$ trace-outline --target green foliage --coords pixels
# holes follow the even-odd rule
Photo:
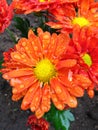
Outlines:
[[[6,29],[6,30],[8,33],[10,37],[14,43],[18,43],[17,42],[16,38],[13,32],[7,28]]]
[[[30,27],[30,23],[28,19],[27,18],[15,17],[14,16],[15,27],[21,32],[21,36],[24,37],[28,37],[28,31]]]
[[[3,58],[0,60],[0,70],[2,68]]]
[[[36,24],[39,24],[35,26],[31,26],[30,23],[29,19],[25,18],[18,17],[14,17],[15,27],[20,31],[21,35],[21,37],[26,37],[27,39],[28,35],[28,32],[30,28],[33,30],[36,35],[37,35],[37,28],[39,27],[43,29],[43,31],[49,31],[50,33],[54,33],[54,32],[58,33],[57,30],[52,28],[45,24],[47,22],[47,18],[45,14],[46,13],[48,12],[43,12],[45,13],[41,12],[40,14],[38,13],[35,14],[34,12],[34,14],[37,19],[38,19],[38,23]]]
[[[55,128],[55,130],[69,130],[70,125],[70,121],[74,121],[75,119],[73,115],[70,111],[71,110],[61,110],[63,111],[57,110],[52,104],[50,111],[49,112],[44,115],[46,116],[44,116],[46,120],[52,123]]]
[[[48,11],[43,11],[35,13],[34,12],[34,16],[38,19],[38,26],[32,28],[35,29],[35,33],[38,27],[42,28],[43,31],[47,31],[51,33],[52,34],[53,33],[57,33],[58,35],[59,31],[58,30],[50,27],[51,26],[49,26],[45,24],[49,21],[48,16]],[[35,34],[37,34],[36,32]]]

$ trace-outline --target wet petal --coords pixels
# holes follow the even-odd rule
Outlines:
[[[63,60],[59,61],[59,62],[56,67],[57,69],[66,68],[70,68],[75,66],[77,62],[77,60],[71,59],[66,59],[68,60]]]
[[[21,80],[21,83],[19,84],[15,84],[17,85],[13,87],[15,87],[12,92],[14,93],[12,94],[17,94],[23,91],[28,88],[36,82],[36,81],[35,77],[32,76],[30,77],[29,78],[25,80]]]
[[[22,102],[21,107],[22,110],[25,110],[29,108],[33,98],[37,90],[38,90],[39,84],[37,81],[36,83],[31,86],[25,95]]]
[[[69,94],[67,90],[64,85],[59,82],[57,78],[53,78],[53,80],[52,78],[50,84],[53,89],[55,92],[59,100],[65,103],[66,103],[67,99],[68,101]]]
[[[30,44],[33,44],[31,45],[33,49],[31,49],[32,55],[35,55],[35,57],[37,60],[43,57],[42,48],[41,42],[38,36],[36,36],[32,30],[29,30],[28,37],[28,41],[29,39]]]
[[[9,72],[4,74],[3,77],[3,78],[8,79],[19,77],[23,76],[32,75],[33,75],[33,70],[30,68],[25,68],[21,69],[13,70]]]
[[[36,92],[33,97],[32,101],[30,105],[30,108],[32,112],[36,111],[40,105],[41,100],[42,96],[42,91],[40,87],[40,85],[38,89]]]
[[[38,119],[42,117],[44,114],[44,113],[40,107],[36,110],[35,114]]]
[[[50,86],[47,84],[46,83],[42,89],[42,96],[41,107],[42,111],[47,112],[49,111],[51,102],[50,101]]]
[[[73,108],[77,107],[77,105],[78,103],[76,98],[72,96],[70,96],[69,101],[67,103],[69,107]]]
[[[70,94],[76,97],[82,97],[84,94],[84,89],[80,88],[82,87],[76,86],[74,87],[73,87],[70,89],[69,90]]]

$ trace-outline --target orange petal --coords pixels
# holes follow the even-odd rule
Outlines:
[[[35,54],[36,59],[38,60],[38,59],[43,57],[42,51],[42,47],[41,42],[38,36],[37,37],[31,29],[30,28],[28,35],[28,39],[29,41],[32,45],[33,49],[31,50],[33,54]]]
[[[27,90],[28,89],[25,90],[21,93],[17,94],[13,94],[12,97],[13,102],[14,101],[18,101],[20,99],[26,94]]]
[[[46,25],[53,27],[51,28],[59,29],[63,27],[62,23],[58,22],[54,23],[55,22],[49,22],[45,24],[48,24]]]
[[[21,38],[18,42],[18,44],[16,44],[17,51],[19,51],[21,53],[26,53],[29,57],[31,60],[32,64],[36,65],[35,64],[36,62],[36,58],[34,48],[31,41],[30,43],[29,40],[25,38]]]
[[[22,68],[24,69],[19,69],[13,70],[7,73],[3,74],[3,78],[8,79],[14,78],[27,75],[33,75],[33,69],[27,68]]]
[[[29,78],[26,80],[22,80],[24,81],[19,84],[18,85],[17,87],[16,85],[13,91],[12,90],[13,94],[16,94],[21,92],[28,88],[33,84],[36,82],[35,76],[34,78],[33,76]]]
[[[24,82],[31,79],[31,76],[33,79],[33,76],[31,75],[26,75],[24,76],[15,78],[11,78],[10,81],[10,85],[16,87],[23,83]]]
[[[65,53],[68,47],[69,41],[70,40],[69,35],[68,33],[64,33],[63,35],[62,33],[58,35],[57,40],[57,46],[55,51],[55,55],[58,57],[59,55],[60,57],[62,53],[63,54],[64,51]]]
[[[53,33],[50,40],[51,40],[50,43],[49,47],[48,45],[48,51],[47,49],[48,53],[46,55],[49,59],[53,59],[54,57],[55,50],[57,46],[57,34],[55,33]]]
[[[51,89],[52,90],[51,94],[51,98],[53,103],[57,109],[62,110],[66,107],[65,106],[64,103],[59,100],[55,92]]]
[[[37,91],[33,97],[32,101],[30,105],[30,108],[32,112],[36,111],[40,105],[41,100],[42,96],[42,91],[40,87],[40,85]]]
[[[42,117],[44,114],[44,113],[40,107],[36,110],[35,114],[38,119]]]
[[[82,87],[76,86],[74,87],[73,87],[69,90],[70,94],[76,97],[82,97],[84,94],[84,89],[80,88]]]
[[[17,51],[16,52],[12,52],[11,55],[11,56],[13,60],[18,62],[24,65],[26,65],[30,67],[33,67],[35,64],[35,62],[32,62],[28,55],[24,52],[21,53]]]
[[[91,99],[92,98],[94,97],[94,90],[87,90],[87,93]]]
[[[71,86],[72,75],[73,73],[68,69],[63,68],[59,70],[58,69],[59,75],[58,76],[60,81],[62,84],[67,86],[67,87]]]
[[[23,99],[21,106],[21,109],[24,110],[28,109],[30,105],[30,103],[31,103],[35,93],[36,93],[37,90],[39,86],[39,83],[37,82],[34,84],[33,84],[27,92]]]
[[[84,87],[82,88],[86,89],[92,84],[91,80],[83,75],[79,74],[76,74],[73,76],[74,80],[73,82],[77,83],[78,85]]]
[[[12,99],[13,101],[17,101],[21,99],[23,96],[21,93],[19,94],[14,94],[12,95]]]
[[[14,87],[20,85],[22,83],[20,79],[18,78],[11,78],[10,83],[10,85]]]
[[[75,97],[72,96],[71,95],[67,104],[69,107],[73,108],[77,107],[77,103],[78,105],[77,100]]]
[[[39,28],[38,28],[37,32],[38,30],[38,35],[42,44],[42,47],[43,51],[49,50],[48,49],[48,45],[49,47],[51,37],[50,33],[46,31],[47,32],[42,33],[44,32]],[[44,53],[46,52],[42,52]]]
[[[79,2],[80,6],[81,11],[80,9],[81,13],[80,11],[81,15],[85,15],[84,16],[87,14],[90,7],[90,1],[92,0],[80,0],[80,4]]]
[[[42,96],[41,107],[42,111],[47,112],[49,111],[50,107],[50,102],[51,104],[50,99],[50,86],[47,84],[46,83],[42,89]]]
[[[64,85],[61,84],[58,80],[59,79],[53,78],[50,83],[51,85],[51,86],[55,92],[57,96],[60,100],[61,101],[65,103],[68,99],[69,95],[68,91],[67,90],[64,86]]]
[[[67,59],[69,60],[65,60],[59,61],[59,62],[56,67],[58,68],[56,69],[66,68],[70,68],[75,66],[77,62],[76,60],[72,59]]]

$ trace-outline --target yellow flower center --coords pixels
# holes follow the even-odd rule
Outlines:
[[[45,2],[45,1],[49,2],[51,0],[39,0],[39,2]]]
[[[34,72],[39,81],[46,82],[47,82],[54,76],[56,76],[56,71],[54,66],[51,62],[50,60],[46,59],[41,59],[43,60],[39,61],[34,69]]]
[[[85,63],[86,64],[90,67],[92,64],[92,60],[89,54],[85,53],[87,54],[84,54],[82,58]]]
[[[81,27],[88,26],[90,23],[86,18],[82,17],[76,17],[72,20],[72,24],[77,24]]]

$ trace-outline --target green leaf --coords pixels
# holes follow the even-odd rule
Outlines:
[[[15,27],[21,32],[21,36],[24,37],[28,37],[28,31],[30,27],[30,23],[28,19],[27,18],[15,17],[14,16]]]
[[[4,60],[3,61],[3,57],[0,61],[0,70],[2,68],[2,64]]]
[[[13,32],[7,28],[6,29],[6,30],[8,33],[10,37],[14,43],[18,43],[17,42],[16,38]]]
[[[56,109],[54,105],[52,105],[50,111],[49,112],[44,115],[46,116],[44,116],[46,120],[52,123],[55,129],[56,130],[69,130],[70,125],[70,121],[74,121],[75,119],[73,115],[70,110],[65,110],[59,111],[61,110]]]

